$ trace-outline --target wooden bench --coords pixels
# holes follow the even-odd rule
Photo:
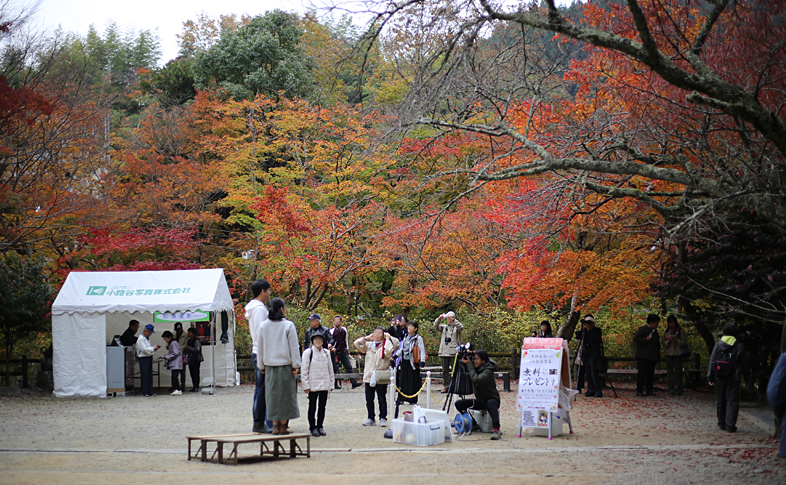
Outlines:
[[[253,433],[247,434],[210,435],[202,436],[187,436],[188,444],[188,460],[199,457],[204,461],[208,461],[207,454],[207,444],[214,441],[217,446],[209,460],[213,460],[218,453],[218,463],[224,464],[224,444],[230,444],[234,445],[227,458],[237,466],[238,456],[238,445],[245,443],[260,443],[260,457],[269,454],[278,459],[283,454],[293,458],[297,456],[305,456],[310,458],[310,442],[311,434],[304,433],[302,434],[272,435]],[[304,438],[308,441],[305,453],[296,440]],[[200,441],[200,446],[192,456],[192,443],[195,439]],[[289,441],[289,449],[288,453],[282,442]],[[272,449],[267,445],[273,441]]]

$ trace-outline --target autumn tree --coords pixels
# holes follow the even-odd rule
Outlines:
[[[494,157],[472,166],[443,168],[443,175],[466,174],[472,186],[524,177],[541,178],[564,195],[582,193],[606,200],[618,198],[643,204],[656,214],[652,245],[666,248],[699,235],[709,222],[731,220],[743,211],[754,211],[757,217],[781,231],[784,223],[781,176],[784,158],[782,72],[784,66],[783,23],[779,17],[753,3],[720,1],[703,4],[668,2],[587,3],[580,11],[559,10],[550,0],[543,8],[471,0],[451,2],[408,1],[384,4],[368,33],[372,39],[381,36],[389,26],[412,17],[429,26],[428,47],[417,64],[403,112],[405,127],[427,126],[440,132],[465,131],[487,136],[491,146],[506,147]],[[588,46],[589,59],[575,62],[568,74],[561,71],[562,62],[541,63],[553,76],[533,76],[537,61],[546,59],[525,48],[501,51],[515,59],[517,52],[528,71],[510,81],[513,70],[489,69],[500,56],[490,58],[483,53],[489,33],[501,25],[517,26],[523,37],[540,38],[540,32],[553,32],[566,49],[579,42]],[[549,126],[540,125],[536,118],[557,108],[560,116]],[[566,103],[576,88],[566,84],[561,92],[551,89],[561,81],[576,82],[578,103]]]

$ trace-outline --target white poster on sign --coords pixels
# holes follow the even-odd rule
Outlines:
[[[559,401],[559,390],[563,349],[556,343],[562,339],[525,339],[532,342],[525,342],[522,350],[517,403],[518,409],[522,414],[521,427],[549,427],[549,413],[557,410]],[[532,348],[539,343],[553,348]],[[535,340],[553,340],[556,342],[533,342]]]

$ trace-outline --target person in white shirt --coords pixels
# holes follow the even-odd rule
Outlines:
[[[152,370],[153,354],[161,347],[160,345],[152,346],[149,340],[150,336],[155,333],[153,324],[147,324],[141,334],[138,338],[136,344],[136,355],[137,353],[140,368],[142,392],[144,397],[149,397],[154,396],[152,382]]]
[[[268,319],[268,309],[266,305],[270,298],[271,284],[265,279],[258,279],[251,284],[252,293],[254,297],[245,307],[245,314],[249,327],[249,333],[252,339],[252,361],[255,371],[255,388],[252,409],[253,424],[252,432],[265,433],[271,433],[272,422],[266,422],[265,379],[258,366],[258,345],[257,338],[262,323]]]
[[[304,351],[302,356],[301,379],[302,388],[308,397],[309,401],[308,414],[309,428],[313,437],[326,436],[323,426],[325,415],[326,404],[334,383],[334,375],[331,354],[323,345],[327,337],[319,331],[311,335],[312,346]]]

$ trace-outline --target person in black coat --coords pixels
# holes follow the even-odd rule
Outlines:
[[[576,339],[580,341],[582,346],[581,353],[582,362],[585,367],[585,374],[587,381],[587,386],[588,390],[584,396],[602,398],[602,384],[599,377],[600,371],[600,367],[603,355],[602,330],[596,326],[594,317],[589,313],[584,318],[581,324],[581,328],[576,332]]]
[[[325,340],[325,346],[331,352],[335,343],[333,337],[328,328],[321,325],[321,319],[320,315],[313,313],[308,317],[309,321],[309,327],[306,331],[304,340],[302,345],[301,352],[311,347],[312,344],[311,339],[314,334],[322,334]]]
[[[660,316],[653,314],[649,314],[647,318],[647,323],[638,329],[633,338],[636,345],[636,351],[635,356],[637,360],[638,373],[637,376],[637,396],[654,396],[653,388],[655,367],[660,358],[660,343],[659,334],[657,330],[660,320]]]
[[[137,341],[136,333],[138,332],[139,328],[139,321],[135,320],[131,320],[128,327],[125,331],[120,337],[120,341],[122,345],[127,347],[131,347],[135,345]]]

